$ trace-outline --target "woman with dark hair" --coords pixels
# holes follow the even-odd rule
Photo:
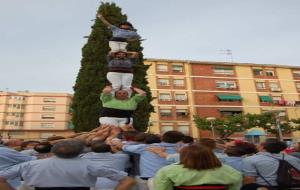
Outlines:
[[[174,186],[191,186],[212,184],[215,185],[227,185],[229,190],[238,190],[240,186],[242,178],[241,173],[226,165],[223,165],[209,148],[200,145],[196,145],[192,144],[181,149],[180,154],[180,162],[176,164],[169,165],[162,168],[156,173],[154,180],[154,190],[172,190]]]

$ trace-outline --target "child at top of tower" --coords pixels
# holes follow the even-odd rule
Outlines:
[[[112,37],[109,42],[109,46],[110,46],[112,52],[121,51],[126,51],[127,42],[132,41],[138,40],[141,38],[134,29],[131,23],[127,22],[124,22],[120,23],[118,27],[114,25],[113,25],[106,20],[103,15],[99,14],[97,14],[97,16],[107,27],[111,29],[112,33]]]

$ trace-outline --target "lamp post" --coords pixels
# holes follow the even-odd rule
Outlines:
[[[285,113],[280,110],[271,110],[273,111],[268,111],[264,113],[270,113],[275,115],[276,128],[277,128],[279,140],[282,141],[283,141],[283,137],[281,128],[280,123],[280,117],[285,115]]]
[[[212,134],[214,141],[216,139],[215,134],[213,123],[216,119],[215,117],[207,117],[206,120],[210,122],[211,132],[212,130]]]

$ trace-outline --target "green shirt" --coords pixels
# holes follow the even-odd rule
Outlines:
[[[154,178],[154,190],[173,190],[173,186],[189,186],[196,185],[213,184],[217,185],[218,184],[225,184],[229,186],[229,190],[239,190],[242,182],[242,177],[241,173],[227,165],[222,165],[222,167],[214,169],[204,170],[198,171],[200,170],[194,170],[183,168],[183,165],[177,163],[177,164],[168,165],[160,169],[156,174]]]
[[[132,111],[136,109],[139,102],[141,102],[145,97],[146,96],[141,96],[137,94],[136,94],[132,97],[126,100],[119,100],[112,96],[112,94],[104,94],[102,93],[100,97],[101,102],[102,100],[103,106],[103,107],[110,108],[118,109],[123,110],[130,110]]]

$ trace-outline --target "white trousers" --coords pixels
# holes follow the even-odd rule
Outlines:
[[[112,72],[108,72],[107,74],[107,78],[112,85],[113,92],[114,92],[121,89],[124,90],[126,90],[128,93],[128,97],[130,97],[132,92],[131,87],[133,78],[133,74],[131,73],[124,73]]]
[[[126,47],[128,43],[126,42],[113,41],[109,41],[109,46],[111,50],[111,52],[116,52],[121,51],[125,52],[127,51]]]
[[[124,118],[110,117],[100,117],[99,120],[100,123],[103,124],[111,125],[119,127],[125,126],[128,121],[127,120],[127,118]],[[129,125],[132,125],[133,121],[132,117],[131,119],[130,117],[130,121]]]

